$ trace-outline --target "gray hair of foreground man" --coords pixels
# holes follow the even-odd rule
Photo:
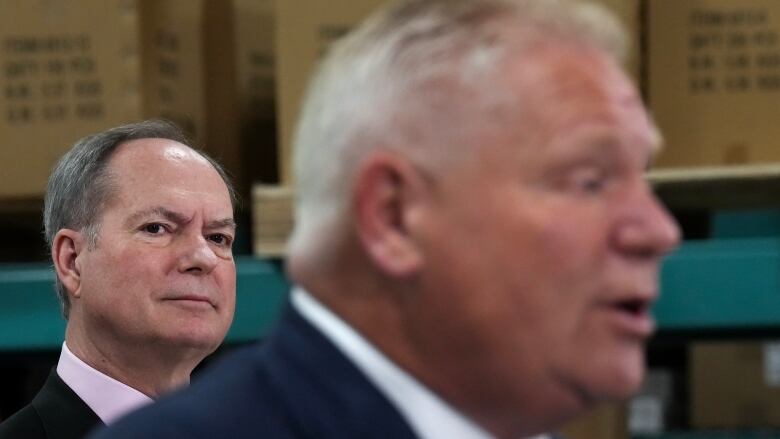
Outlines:
[[[54,239],[59,230],[66,228],[82,231],[86,236],[90,247],[94,248],[98,243],[100,217],[107,202],[112,196],[114,189],[112,176],[107,166],[115,150],[122,144],[132,140],[151,138],[169,139],[195,149],[180,129],[172,123],[164,120],[149,120],[125,125],[82,138],[59,160],[49,178],[44,203],[44,236],[50,250]],[[226,172],[216,161],[199,151],[202,156],[209,161],[225,182],[234,208],[237,202],[237,196],[231,181]],[[69,314],[70,306],[68,295],[60,281],[56,278],[56,292],[61,304],[63,316],[67,319]]]
[[[301,248],[310,251],[344,215],[348,198],[347,189],[355,168],[369,150],[381,148],[400,151],[414,162],[431,170],[440,169],[450,160],[469,159],[463,147],[478,129],[498,122],[500,114],[517,114],[516,109],[523,105],[503,92],[503,71],[508,58],[528,53],[540,44],[553,41],[586,43],[602,50],[621,62],[625,56],[628,42],[621,25],[600,8],[588,3],[560,0],[407,0],[385,9],[335,46],[311,83],[296,132],[294,165],[298,195],[296,230],[291,243],[291,251]]]

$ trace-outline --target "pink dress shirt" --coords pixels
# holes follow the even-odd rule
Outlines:
[[[57,367],[57,374],[97,415],[103,422],[108,425],[130,411],[153,402],[151,398],[137,390],[122,383],[96,370],[77,357],[68,348],[64,342]]]

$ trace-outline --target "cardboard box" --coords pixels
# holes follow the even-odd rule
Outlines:
[[[279,183],[276,126],[274,22],[274,0],[234,0],[235,42],[239,114],[244,183],[248,188],[254,182]]]
[[[776,379],[780,365],[777,356],[777,344],[744,341],[738,342],[698,343],[692,346],[689,353],[690,377],[691,425],[696,428],[735,428],[780,427],[780,382]]]
[[[141,0],[142,25],[144,117],[162,117],[176,122],[195,140],[196,144],[224,165],[240,186],[244,180],[239,141],[234,47],[232,2],[219,0]]]
[[[251,184],[260,175],[276,174],[274,126],[273,81],[272,0],[83,0],[76,7],[65,0],[41,2],[13,0],[0,3],[0,110],[2,114],[0,121],[0,161],[17,164],[3,168],[0,187],[0,198],[41,198],[51,166],[77,138],[120,124],[152,117],[163,117],[178,123],[202,148],[225,166],[243,196],[249,196]],[[264,174],[257,168],[274,170]]]
[[[179,123],[202,148],[226,167],[243,197],[249,196],[251,186],[255,181],[278,182],[276,160],[273,22],[273,0],[142,0],[144,63],[144,112],[147,117],[164,117]]]
[[[681,167],[711,165],[732,165],[773,162],[780,161],[780,126],[777,122],[776,109],[780,93],[780,2],[773,0],[647,0],[647,87],[649,104],[668,144],[656,162],[658,167]]]
[[[293,189],[287,186],[263,185],[254,185],[252,196],[253,230],[253,251],[255,255],[263,257],[283,257],[286,253],[287,242],[292,231],[294,222],[293,213],[294,198]]]
[[[304,92],[319,60],[332,42],[345,34],[356,24],[378,7],[388,2],[384,0],[277,0],[275,4],[276,12],[276,51],[277,55],[276,72],[279,142],[279,171],[281,183],[285,185],[294,185],[291,162],[292,154],[292,137]]]
[[[627,418],[626,407],[621,404],[609,404],[600,407],[580,418],[564,426],[561,430],[561,434],[568,439],[628,439]]]
[[[45,183],[54,164],[73,142],[87,134],[136,119],[140,116],[141,104],[139,89],[138,16],[135,0],[83,0],[76,3],[65,0],[52,0],[43,2],[23,0],[5,0],[0,3],[0,146],[0,200],[40,198],[45,190]]]

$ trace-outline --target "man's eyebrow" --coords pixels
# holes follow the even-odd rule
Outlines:
[[[127,219],[126,224],[131,226],[143,219],[151,217],[162,217],[178,225],[185,224],[190,220],[182,214],[161,206],[156,206],[151,208],[142,210],[134,213]],[[212,229],[229,228],[235,231],[236,223],[232,217],[230,217],[212,221],[206,224],[206,228]]]
[[[131,226],[144,218],[151,217],[162,217],[176,224],[185,224],[188,220],[184,215],[161,206],[156,206],[151,208],[142,210],[134,213],[126,220],[126,224]]]
[[[224,218],[207,223],[206,226],[207,229],[214,229],[229,228],[235,231],[236,227],[236,224],[233,218]]]

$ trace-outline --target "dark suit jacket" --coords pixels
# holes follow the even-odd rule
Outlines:
[[[163,398],[155,404],[120,420],[94,437],[101,438],[296,438],[337,439],[364,438],[410,439],[416,437],[398,412],[352,363],[288,304],[276,329],[262,345],[250,347],[232,355],[195,380],[189,388]]]
[[[98,416],[58,377],[56,370],[52,370],[44,385],[31,403],[0,424],[0,439],[35,439],[39,438],[52,439],[79,439],[85,437],[90,430],[102,423]]]
[[[306,321],[288,304],[277,327],[264,344],[244,349],[221,362],[194,381],[191,387],[163,398],[156,403],[124,418],[91,438],[95,439],[176,438],[356,439],[414,439],[415,435],[396,409],[334,345]]]

